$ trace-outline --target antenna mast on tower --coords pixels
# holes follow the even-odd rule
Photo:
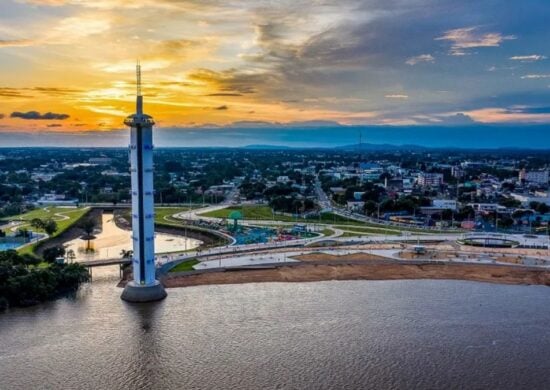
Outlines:
[[[141,69],[140,62],[138,59],[137,61],[136,71],[137,75],[137,96],[141,96]]]
[[[137,82],[136,86],[137,90],[136,109],[136,114],[140,115],[143,114],[143,99],[142,94],[141,73],[141,67],[140,62],[141,61],[137,60],[136,71]]]

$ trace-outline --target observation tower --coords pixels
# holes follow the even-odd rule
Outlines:
[[[130,160],[132,205],[133,279],[125,287],[121,297],[124,301],[135,302],[149,302],[163,299],[167,295],[161,283],[156,279],[154,241],[154,197],[153,174],[153,152],[152,133],[154,122],[152,117],[143,113],[143,98],[141,92],[141,68],[139,62],[136,69],[137,77],[137,90],[136,113],[127,117],[123,122],[130,127]]]

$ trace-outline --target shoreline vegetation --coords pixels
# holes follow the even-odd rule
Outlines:
[[[39,258],[31,255],[19,255],[16,250],[0,251],[0,312],[11,307],[22,307],[35,305],[39,303],[55,299],[69,293],[74,292],[79,288],[80,284],[89,281],[90,277],[88,270],[83,266],[77,263],[65,264],[58,264],[54,261],[46,262]]]
[[[218,284],[231,284],[273,282],[310,282],[334,280],[393,280],[416,279],[437,279],[460,280],[508,284],[545,285],[550,287],[550,271],[536,267],[498,264],[480,264],[445,262],[382,260],[373,258],[369,260],[307,260],[297,263],[274,264],[269,266],[234,269],[221,269],[216,272],[179,272],[169,273],[162,278],[163,285],[168,288]]]

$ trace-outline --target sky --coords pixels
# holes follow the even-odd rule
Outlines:
[[[337,139],[340,126],[390,126],[409,129],[429,127],[479,126],[498,138],[500,126],[550,125],[550,2],[546,0],[308,0],[225,0],[0,0],[0,145],[25,145],[29,138],[40,145],[119,141],[124,117],[135,111],[135,65],[138,58],[142,65],[146,113],[152,115],[168,141],[171,134],[235,134],[234,128],[246,128],[246,134],[262,135],[267,127],[288,129],[331,125]],[[262,144],[261,135],[252,138]]]

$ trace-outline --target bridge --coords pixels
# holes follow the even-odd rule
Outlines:
[[[127,265],[131,264],[132,260],[127,258],[112,258],[108,259],[101,259],[91,260],[79,262],[79,264],[89,268],[95,267],[115,265]]]

